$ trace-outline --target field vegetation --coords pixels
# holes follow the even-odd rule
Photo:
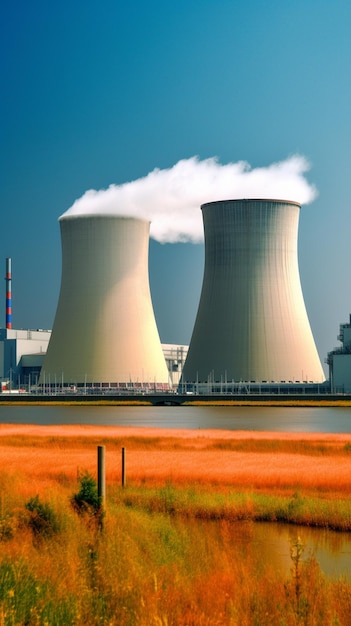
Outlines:
[[[306,555],[297,534],[291,545],[291,570],[283,577],[268,553],[263,561],[251,543],[238,541],[239,533],[251,534],[254,521],[313,525],[345,531],[351,531],[351,438],[345,435],[315,435],[206,431],[177,431],[105,427],[68,427],[0,426],[0,625],[26,625],[207,626],[348,626],[351,622],[351,584],[349,579],[329,579],[321,571],[313,555]],[[96,445],[106,445],[106,504],[98,498],[96,483]],[[127,451],[127,487],[121,488],[121,446]]]

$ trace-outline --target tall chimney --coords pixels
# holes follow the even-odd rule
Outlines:
[[[11,286],[11,282],[12,278],[11,273],[11,258],[6,258],[6,274],[5,278],[6,282],[6,328],[11,330],[12,326],[12,307]]]

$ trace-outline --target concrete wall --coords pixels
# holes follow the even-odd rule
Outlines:
[[[196,320],[183,373],[183,381],[214,381],[304,381],[323,382],[325,378],[312,334],[306,311],[300,282],[297,253],[297,241],[300,204],[276,200],[234,200],[206,204],[202,206],[205,236],[205,265],[202,291]]]
[[[351,354],[333,354],[333,369],[332,388],[332,392],[338,392],[351,393]]]
[[[149,286],[148,265],[149,223],[140,219],[101,215],[97,216],[63,216],[60,220],[62,247],[62,273],[60,295],[50,342],[41,375],[41,382],[56,379],[68,383],[121,383],[136,382],[168,384],[168,373],[155,321]]]

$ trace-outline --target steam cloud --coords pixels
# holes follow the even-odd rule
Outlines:
[[[302,204],[307,204],[313,201],[317,195],[317,189],[307,181],[304,175],[311,167],[306,158],[300,155],[294,155],[284,160],[265,167],[252,169],[248,163],[243,161],[221,165],[215,157],[200,161],[197,157],[181,160],[169,169],[155,169],[146,176],[137,180],[119,185],[111,185],[105,190],[88,190],[60,218],[77,215],[115,215],[139,217],[151,221],[150,236],[161,243],[190,242],[196,243],[203,240],[203,229],[200,205],[204,203],[219,200],[261,198],[273,198],[296,201]]]

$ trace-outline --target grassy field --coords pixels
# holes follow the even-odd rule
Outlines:
[[[313,557],[302,559],[303,546],[297,540],[291,547],[291,572],[284,579],[269,559],[262,563],[252,547],[244,552],[235,539],[237,523],[245,519],[249,525],[256,520],[314,525],[346,531],[351,530],[351,435],[341,435],[202,431],[84,426],[24,426],[0,425],[0,626],[23,624],[181,626],[244,626],[347,625],[351,623],[351,584],[346,580],[329,580],[322,573]],[[98,506],[88,504],[81,509],[73,505],[86,476],[96,482],[96,445],[106,445],[106,505],[103,516]],[[126,448],[127,486],[121,489],[121,446]]]

